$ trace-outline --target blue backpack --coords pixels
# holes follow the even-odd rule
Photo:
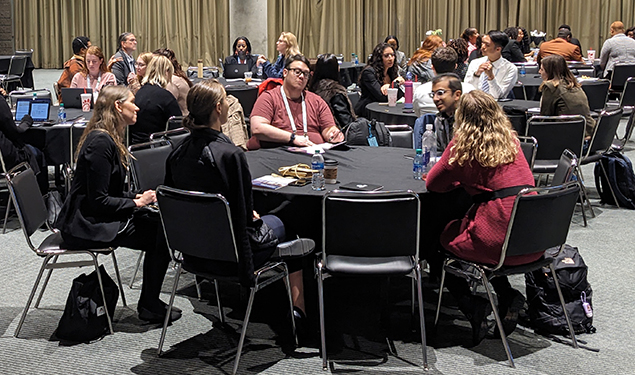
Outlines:
[[[635,209],[635,174],[630,159],[619,152],[614,151],[603,154],[600,159],[595,165],[594,171],[596,188],[601,198],[601,203],[616,205],[616,199],[619,206],[631,209]],[[602,170],[602,167],[606,172],[606,176]],[[611,190],[615,195],[615,199],[611,193]]]

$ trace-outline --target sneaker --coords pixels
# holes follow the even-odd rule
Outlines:
[[[144,306],[140,302],[137,307],[139,319],[146,321],[150,323],[164,323],[165,317],[167,310],[167,305],[161,301],[162,307],[162,311],[156,310],[152,310]],[[170,323],[181,318],[182,312],[179,308],[173,306],[171,310],[170,317]]]
[[[295,258],[304,256],[311,253],[315,248],[315,243],[312,239],[304,238],[299,238],[294,240],[285,242],[278,244],[278,245],[272,257],[279,258]]]
[[[519,319],[519,315],[524,306],[526,300],[523,294],[517,290],[513,289],[509,294],[509,298],[505,299],[499,298],[499,315],[501,319],[504,331],[506,335],[510,335],[515,329]],[[500,338],[500,333],[497,326],[494,333],[495,337]]]
[[[489,329],[487,317],[491,314],[492,310],[491,304],[487,299],[475,296],[472,296],[470,307],[464,312],[472,327],[472,342],[474,346],[479,345],[486,336]]]

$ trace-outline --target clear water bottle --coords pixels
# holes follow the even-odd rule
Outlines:
[[[63,103],[60,103],[60,105],[58,111],[58,124],[62,124],[66,123],[66,113],[65,108]]]
[[[426,130],[422,137],[422,148],[423,162],[422,160],[423,168],[423,172],[427,174],[434,164],[436,156],[436,147],[437,143],[435,131],[434,133],[432,124],[426,124]]]
[[[316,150],[314,155],[312,157],[311,167],[313,171],[312,178],[312,190],[325,190],[324,165],[324,159],[319,150]]]
[[[262,66],[258,66],[257,69],[257,74],[258,78],[263,78],[263,68]]]
[[[359,59],[357,54],[354,54],[354,63],[355,65],[359,65]]]
[[[423,171],[423,160],[422,149],[416,149],[416,153],[414,158],[413,161],[413,178],[416,180],[420,180],[422,179]]]
[[[525,77],[526,73],[525,64],[521,64],[520,66],[519,73],[521,77]]]

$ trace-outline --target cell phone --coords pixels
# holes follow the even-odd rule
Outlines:
[[[501,98],[497,100],[500,102],[508,102],[514,100],[510,98]]]
[[[289,186],[294,186],[301,187],[309,184],[310,182],[310,180],[306,179],[299,179],[290,183]]]
[[[414,113],[414,110],[412,109],[405,109],[404,108],[403,113]]]

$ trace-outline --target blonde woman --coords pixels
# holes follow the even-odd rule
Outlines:
[[[445,192],[461,187],[470,195],[475,203],[461,220],[450,221],[441,235],[440,242],[444,249],[461,259],[489,264],[498,263],[511,214],[515,196],[523,187],[534,187],[534,178],[524,157],[515,133],[503,111],[492,96],[479,90],[475,90],[461,96],[455,116],[454,137],[437,163],[427,176],[426,185],[427,189],[434,192]],[[472,295],[465,280],[447,275],[447,286],[458,302],[460,310],[468,317],[472,326],[474,345],[478,344],[485,336],[488,328],[486,318],[492,310],[486,299]],[[523,307],[524,297],[520,292],[512,288],[505,276],[490,280],[498,296],[499,307],[505,331],[508,335],[515,329],[519,310]],[[543,254],[533,254],[507,258],[505,265],[515,265],[538,260]],[[493,196],[487,196],[493,192],[498,192]]]
[[[285,60],[291,56],[301,54],[298,45],[296,36],[289,32],[282,32],[276,43],[276,48],[279,55],[274,64],[271,64],[264,55],[260,55],[257,61],[257,67],[262,65],[264,74],[268,78],[283,78],[283,73],[285,62]]]
[[[150,134],[165,130],[167,121],[172,116],[181,116],[182,114],[176,99],[166,88],[171,79],[174,72],[173,65],[167,57],[163,56],[155,56],[150,62],[146,69],[146,73],[142,81],[142,86],[137,93],[136,98],[136,103],[139,108],[136,124],[129,131],[131,144],[148,142]]]
[[[126,127],[136,122],[138,108],[135,104],[135,96],[124,86],[107,86],[102,90],[95,104],[94,113],[79,142],[76,168],[70,191],[55,224],[60,231],[66,247],[79,249],[104,248],[121,246],[146,251],[141,294],[137,309],[140,319],[156,323],[163,322],[166,312],[165,304],[159,298],[161,287],[170,259],[165,242],[159,240],[162,236],[157,221],[134,215],[135,209],[153,203],[156,199],[154,191],[148,190],[136,195],[128,195],[125,186],[126,170],[129,154],[124,144],[124,136]],[[180,318],[181,314],[179,310],[171,312],[171,321]]]
[[[145,52],[139,55],[135,63],[136,72],[130,72],[127,79],[129,88],[135,96],[141,87],[141,83],[145,74],[148,65],[152,59],[154,55],[149,52]]]

